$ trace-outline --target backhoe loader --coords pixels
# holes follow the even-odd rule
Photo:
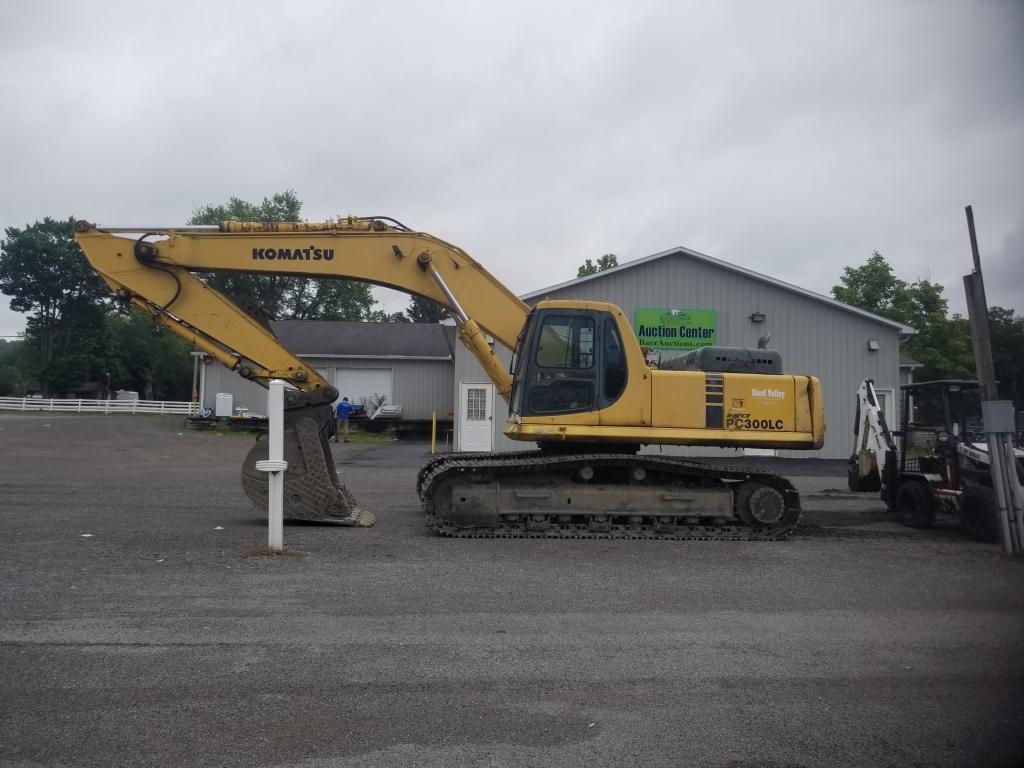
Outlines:
[[[511,409],[504,433],[512,439],[537,444],[537,450],[502,454],[450,454],[431,461],[419,473],[418,488],[429,528],[447,536],[596,537],[735,539],[780,538],[795,528],[800,512],[799,496],[790,482],[773,474],[715,467],[690,460],[641,454],[641,446],[660,445],[817,449],[823,444],[825,424],[820,382],[814,376],[781,374],[780,368],[736,365],[742,355],[709,354],[677,371],[650,366],[623,311],[612,304],[594,301],[542,301],[532,310],[460,248],[387,217],[346,217],[319,223],[260,223],[229,221],[209,226],[161,227],[100,227],[80,220],[75,236],[89,261],[116,294],[243,377],[265,386],[276,377],[295,387],[286,393],[286,517],[364,526],[373,522],[338,478],[327,441],[334,427],[331,408],[339,393],[313,369],[282,346],[263,323],[195,275],[221,271],[359,280],[408,292],[444,305],[456,320],[460,341],[472,352]],[[243,466],[243,488],[256,507],[266,508],[266,479],[254,466],[267,449],[257,442]],[[496,357],[486,335],[515,352],[511,372]]]
[[[858,387],[856,417],[854,426],[855,446],[848,468],[849,489],[853,491],[880,491],[882,500],[904,526],[919,528],[930,528],[938,517],[955,520],[970,537],[980,541],[993,542],[1000,540],[999,519],[993,487],[988,447],[982,428],[981,388],[976,380],[937,380],[901,385],[900,428],[894,432],[889,429],[872,380],[867,379]],[[1016,472],[1024,483],[1024,451],[1015,450]]]

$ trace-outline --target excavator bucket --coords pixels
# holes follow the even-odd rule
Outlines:
[[[373,526],[376,516],[359,508],[354,496],[339,479],[328,440],[335,428],[331,405],[285,407],[283,441],[283,458],[289,465],[284,475],[283,512],[286,519],[313,521],[348,526]],[[256,469],[256,462],[268,458],[268,443],[259,437],[244,461],[242,472],[242,485],[252,504],[263,513],[268,506],[268,484],[267,473]],[[301,401],[303,393],[289,393]]]

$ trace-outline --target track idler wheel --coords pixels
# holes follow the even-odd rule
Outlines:
[[[311,413],[307,415],[290,414],[286,410],[285,427],[283,434],[283,458],[289,465],[284,475],[283,512],[286,519],[322,522],[345,526],[372,526],[375,521],[375,515],[360,509],[354,497],[338,477],[328,439],[321,426],[323,414]],[[243,489],[255,508],[266,514],[268,507],[268,473],[255,469],[256,462],[267,458],[268,450],[267,441],[258,439],[246,458],[242,470]]]
[[[752,481],[748,481],[741,484],[735,493],[735,510],[738,517],[750,526],[770,526],[785,521],[787,514],[786,500],[782,492],[771,486],[763,483]]]

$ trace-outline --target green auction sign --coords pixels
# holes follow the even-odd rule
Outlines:
[[[716,310],[704,309],[637,308],[635,312],[635,333],[641,347],[651,349],[692,349],[716,345]]]

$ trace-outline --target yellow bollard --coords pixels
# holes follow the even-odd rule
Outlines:
[[[436,454],[436,443],[437,423],[436,410],[432,414],[432,427],[431,450],[431,454]]]

